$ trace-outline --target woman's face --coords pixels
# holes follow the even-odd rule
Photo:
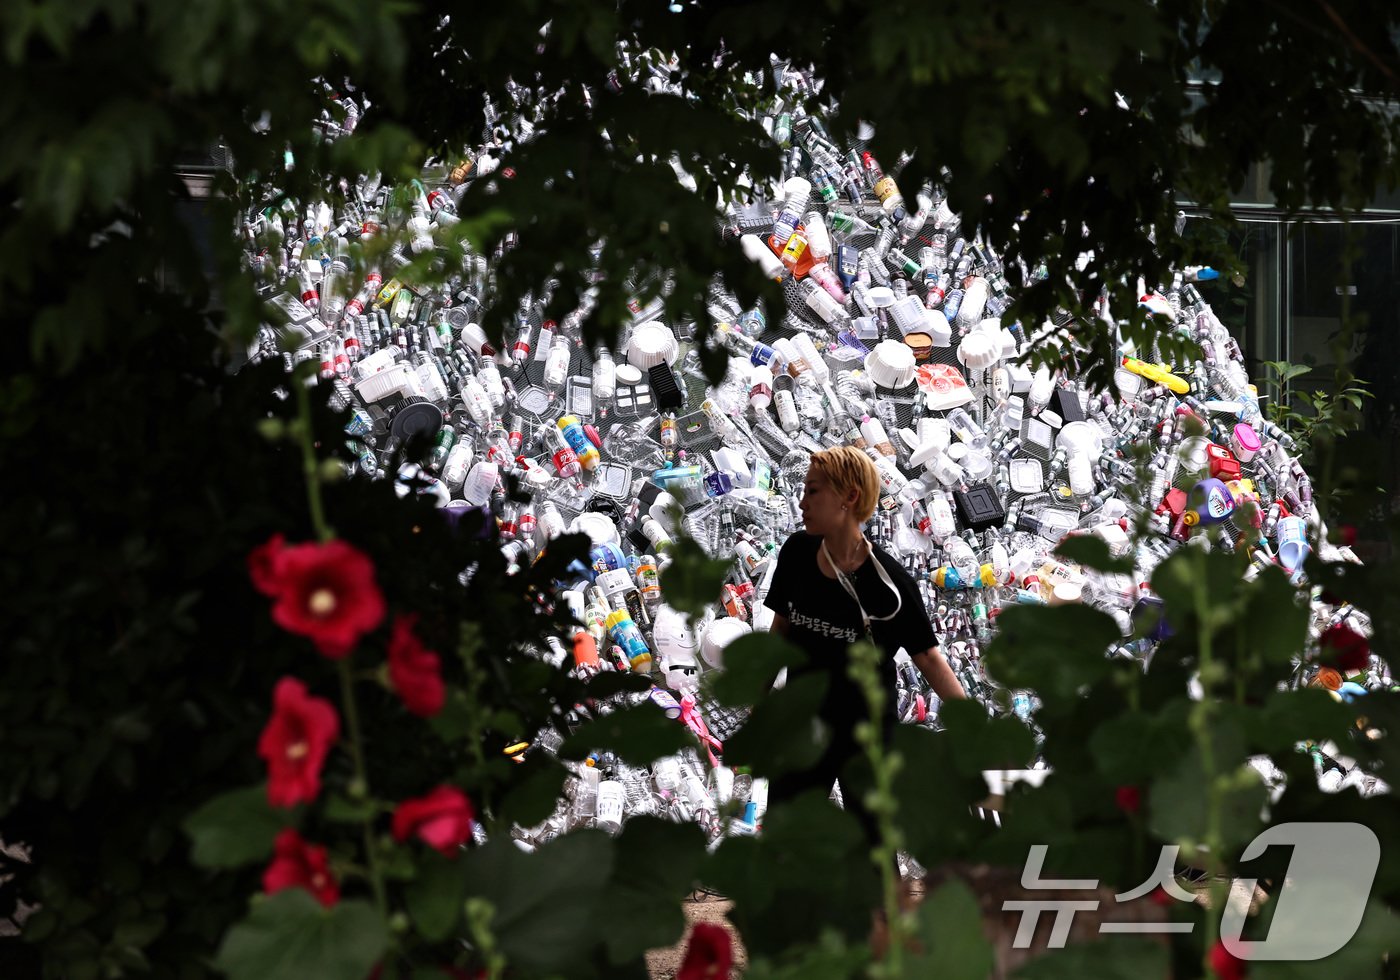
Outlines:
[[[800,506],[806,531],[811,534],[823,536],[831,532],[843,522],[849,519],[850,511],[842,509],[843,503],[847,503],[834,487],[819,473],[809,470],[804,483],[804,492]]]

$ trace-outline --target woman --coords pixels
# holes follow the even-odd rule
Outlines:
[[[878,672],[885,696],[880,725],[887,745],[896,725],[896,652],[903,647],[941,700],[958,699],[966,695],[939,648],[915,581],[892,556],[868,542],[861,529],[877,505],[881,485],[875,465],[864,453],[848,445],[813,453],[805,481],[801,508],[805,529],[792,535],[782,547],[765,602],[774,615],[772,629],[806,652],[808,663],[790,672],[792,677],[814,672],[824,674],[829,686],[817,714],[830,731],[830,741],[817,763],[809,770],[777,777],[770,786],[769,803],[784,801],[814,787],[828,794],[835,780],[842,779],[843,801],[873,844],[877,837],[875,819],[862,802],[869,771],[854,735],[855,725],[871,716],[860,688],[847,676],[848,646],[865,636],[867,626],[882,654]]]

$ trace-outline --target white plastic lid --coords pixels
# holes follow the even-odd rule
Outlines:
[[[627,354],[629,362],[638,368],[645,370],[663,363],[673,364],[678,356],[679,348],[675,335],[669,328],[658,322],[653,321],[639,326],[634,329],[628,344]]]
[[[1000,341],[992,335],[979,331],[972,331],[964,337],[958,348],[957,354],[958,360],[972,370],[981,370],[993,366],[1001,358]]]
[[[899,341],[887,339],[881,342],[866,356],[864,364],[872,379],[879,386],[890,389],[902,388],[913,381],[916,369],[916,364],[913,352],[907,345]]]
[[[896,301],[896,297],[890,286],[870,286],[867,292],[868,303],[875,308],[887,308],[893,306]]]

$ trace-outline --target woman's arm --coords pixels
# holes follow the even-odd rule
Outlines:
[[[927,680],[935,694],[942,700],[965,699],[967,696],[960,683],[940,649],[935,645],[920,653],[911,655],[911,660]]]
[[[774,613],[771,624],[769,628],[769,632],[775,633],[785,638],[788,636],[789,626],[789,621],[785,615]]]

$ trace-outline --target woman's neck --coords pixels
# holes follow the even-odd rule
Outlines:
[[[866,543],[860,527],[852,522],[846,522],[824,536],[825,543],[832,560],[844,570],[853,570],[861,565],[866,557]]]

